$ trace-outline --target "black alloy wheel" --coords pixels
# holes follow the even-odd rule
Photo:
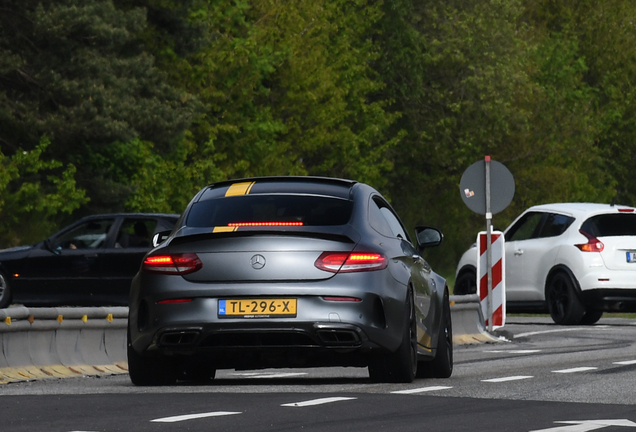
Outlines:
[[[599,321],[602,316],[604,312],[603,311],[595,310],[587,310],[582,318],[580,322],[580,324],[586,325],[590,325],[594,324]]]
[[[580,323],[585,313],[585,309],[576,294],[571,276],[564,272],[559,272],[550,279],[546,293],[546,298],[548,305],[549,312],[554,322],[561,325],[575,325]]]

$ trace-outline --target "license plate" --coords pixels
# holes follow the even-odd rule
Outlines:
[[[636,263],[636,252],[628,252],[626,253],[627,257],[627,262],[630,263]]]
[[[220,318],[227,317],[262,318],[284,316],[291,317],[295,317],[297,312],[297,299],[293,298],[280,298],[278,299],[220,299],[218,305],[218,314]]]

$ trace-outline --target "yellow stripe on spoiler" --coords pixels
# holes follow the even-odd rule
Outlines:
[[[228,197],[230,196],[245,195],[249,194],[250,191],[255,182],[244,182],[242,183],[236,183],[231,185],[226,192],[225,196]]]
[[[235,232],[238,228],[239,227],[220,226],[216,226],[218,227],[214,227],[213,232],[214,233],[231,232]]]

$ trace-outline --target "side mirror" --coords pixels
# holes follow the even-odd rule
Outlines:
[[[61,254],[60,253],[60,248],[55,248],[53,244],[53,240],[50,238],[46,238],[48,239],[44,240],[43,245],[45,249],[57,255]]]
[[[164,242],[169,238],[171,231],[172,230],[168,230],[166,231],[162,231],[157,233],[153,236],[152,243],[153,247],[157,247],[158,246]]]
[[[443,235],[441,231],[435,228],[429,227],[419,226],[415,228],[415,231],[418,245],[418,249],[421,253],[426,247],[434,247],[440,245],[443,239]]]

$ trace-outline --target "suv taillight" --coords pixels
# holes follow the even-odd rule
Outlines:
[[[599,240],[590,234],[582,230],[578,231],[587,238],[588,242],[584,244],[575,244],[575,246],[584,252],[602,252],[604,249],[604,244]]]
[[[202,263],[196,254],[173,254],[171,255],[158,255],[146,257],[142,266],[143,270],[154,273],[171,274],[186,274],[194,272],[198,270],[202,267]]]
[[[367,271],[380,270],[386,268],[388,264],[387,258],[382,254],[377,253],[359,252],[348,253],[346,252],[323,252],[315,262],[315,266],[319,269],[334,273]]]

